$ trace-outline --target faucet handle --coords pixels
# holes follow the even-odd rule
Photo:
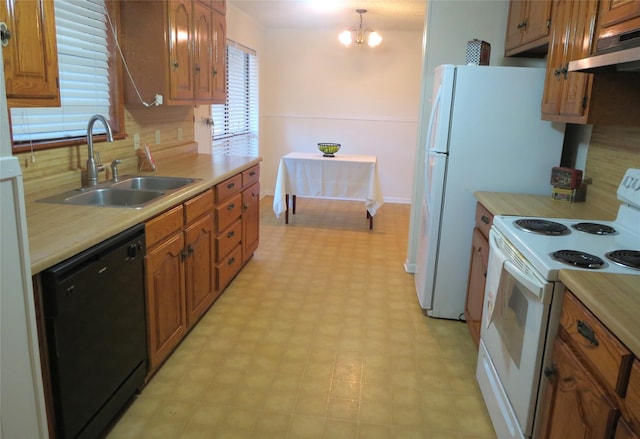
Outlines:
[[[118,159],[116,159],[111,162],[112,176],[112,181],[116,183],[119,179],[118,165],[122,163],[122,161]]]

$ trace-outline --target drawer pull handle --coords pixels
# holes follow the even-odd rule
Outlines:
[[[235,183],[233,182],[231,182],[227,184],[227,189],[233,189],[231,188],[235,187]]]
[[[588,326],[584,321],[578,320],[577,323],[577,329],[580,334],[589,341],[592,345],[596,346],[600,345],[596,337],[593,329]]]
[[[231,264],[235,263],[235,259],[236,258],[232,257],[228,260],[228,265],[233,265]]]
[[[234,231],[230,231],[227,235],[227,238],[231,238],[235,236],[235,232]]]
[[[481,217],[481,221],[485,224],[489,224],[490,222],[489,218],[485,215],[482,215]]]
[[[234,209],[235,208],[235,204],[231,203],[233,204],[230,204],[227,208],[228,211],[230,211]]]
[[[256,173],[255,171],[251,171],[249,174],[249,176],[253,177]]]

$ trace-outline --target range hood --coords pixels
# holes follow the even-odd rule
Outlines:
[[[596,52],[593,56],[569,62],[568,69],[570,71],[593,73],[640,72],[640,31],[636,30],[622,34],[609,37],[598,40]]]

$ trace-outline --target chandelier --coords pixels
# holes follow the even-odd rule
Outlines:
[[[350,46],[353,41],[355,35],[355,41],[357,45],[361,45],[366,42],[370,47],[376,47],[381,43],[382,37],[376,32],[370,29],[363,29],[363,14],[368,11],[365,9],[356,9],[356,13],[360,14],[360,24],[358,28],[353,28],[346,30],[339,34],[338,38],[341,43],[346,46]]]

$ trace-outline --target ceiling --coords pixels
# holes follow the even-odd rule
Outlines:
[[[377,31],[419,31],[423,30],[426,0],[311,0],[230,0],[229,2],[263,25],[267,29],[342,29],[359,26],[359,16],[355,9],[367,9],[367,13],[363,14],[363,27],[373,29]]]

